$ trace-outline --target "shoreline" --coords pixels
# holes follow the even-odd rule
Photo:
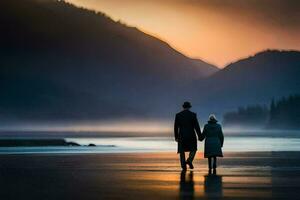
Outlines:
[[[13,154],[43,153],[110,153],[137,153],[166,152],[176,152],[177,143],[172,138],[152,137],[124,137],[120,138],[67,138],[58,140],[61,146],[55,144],[54,139],[20,139],[0,140],[0,145],[2,141],[10,141],[7,143],[26,143],[27,147],[16,145],[9,147],[0,147],[0,154],[7,153]],[[286,151],[284,152],[300,151],[300,138],[293,138],[255,137],[233,137],[227,136],[224,143],[223,152],[266,152],[270,151],[277,152]],[[204,150],[204,142],[198,144],[198,151],[200,152]],[[42,141],[43,145],[33,145],[39,142],[39,140]],[[28,145],[28,141],[31,141],[31,145]],[[51,143],[50,146],[46,143]]]

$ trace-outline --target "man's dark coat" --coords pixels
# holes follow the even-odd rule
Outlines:
[[[194,113],[188,110],[185,110],[181,112],[176,114],[174,126],[174,132],[175,138],[178,142],[178,153],[184,151],[184,152],[191,151],[196,151],[197,149],[197,135],[200,140],[201,136],[201,132],[196,113]]]

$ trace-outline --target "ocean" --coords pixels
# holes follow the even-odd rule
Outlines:
[[[149,136],[145,137],[132,137],[120,136],[108,137],[110,136],[92,137],[73,137],[69,136],[63,138],[69,142],[76,142],[82,146],[39,147],[0,147],[0,154],[15,154],[52,153],[70,154],[85,153],[129,153],[162,152],[176,152],[177,145],[170,133],[170,136],[157,136],[153,137]],[[291,151],[300,151],[300,131],[286,132],[277,131],[275,132],[269,132],[260,131],[258,132],[250,132],[242,134],[238,134],[233,132],[225,133],[223,152],[268,152]],[[204,146],[204,142],[198,142],[198,151],[203,153]],[[87,146],[90,144],[93,144],[97,146]]]

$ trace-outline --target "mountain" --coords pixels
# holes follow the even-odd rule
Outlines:
[[[209,64],[208,64],[205,62],[199,59],[192,59],[194,65],[201,70],[201,74],[204,78],[207,77],[208,77],[218,71],[219,71],[219,68],[216,68],[216,66]]]
[[[289,51],[267,50],[230,64],[220,71],[214,66],[199,60],[189,58],[176,51],[166,43],[137,29],[112,20],[103,14],[77,7],[62,1],[44,0],[11,0],[0,2],[0,122],[6,119],[13,120],[81,120],[119,118],[172,118],[183,101],[188,100],[192,101],[193,109],[199,113],[201,119],[206,118],[209,113],[215,113],[220,118],[223,113],[234,110],[239,106],[262,104],[268,104],[272,98],[278,98],[300,93],[300,51]]]
[[[200,94],[197,94],[194,98],[196,102],[198,101],[200,106],[197,109],[201,112],[207,113],[212,112],[219,113],[219,116],[226,111],[235,110],[239,106],[243,106],[260,104],[264,104],[268,105],[272,98],[279,98],[293,94],[300,94],[300,51],[290,51],[268,50],[255,54],[255,55],[238,61],[231,64],[204,80],[196,81],[195,85],[199,86],[194,90],[199,91],[204,91]]]
[[[194,81],[205,78],[218,70],[216,67],[199,60],[190,59],[172,48],[166,43],[156,38],[146,34],[133,27],[129,27],[113,20],[103,14],[77,7],[63,1],[45,0],[0,1],[0,115],[0,119],[13,119],[17,120],[28,119],[95,119],[137,116],[166,116],[177,108],[177,104],[188,96],[185,88]]]

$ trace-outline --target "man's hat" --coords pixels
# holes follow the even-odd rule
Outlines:
[[[182,106],[184,108],[191,108],[192,107],[190,102],[184,102]]]

